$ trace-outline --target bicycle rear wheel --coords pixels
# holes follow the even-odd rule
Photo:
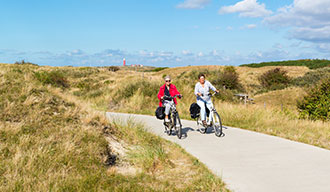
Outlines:
[[[182,126],[181,121],[179,117],[179,115],[180,114],[176,113],[176,118],[175,125],[177,137],[180,139],[182,138]]]
[[[213,121],[213,126],[215,133],[216,136],[219,137],[223,134],[222,129],[222,124],[221,119],[218,113],[216,112],[214,112]]]

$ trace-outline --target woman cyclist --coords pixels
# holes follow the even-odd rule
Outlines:
[[[212,101],[209,95],[209,90],[211,89],[216,92],[218,93],[219,92],[209,81],[205,80],[205,75],[201,73],[198,77],[199,78],[199,82],[195,84],[195,89],[194,93],[197,97],[197,103],[200,107],[200,113],[203,124],[205,126],[207,125],[206,120],[206,113],[205,104],[209,110],[210,109],[213,107]]]
[[[172,99],[165,97],[168,96],[168,97],[171,96],[179,95],[179,98],[183,97],[182,96],[178,91],[175,85],[171,84],[171,80],[170,76],[167,76],[163,79],[165,80],[165,84],[161,86],[159,91],[158,94],[158,99],[160,100],[159,105],[160,106],[164,106],[165,108],[165,122],[167,123],[171,122],[170,121],[168,117],[170,112],[171,103],[172,105],[173,101],[176,105],[177,103],[176,98],[174,98],[174,101]]]

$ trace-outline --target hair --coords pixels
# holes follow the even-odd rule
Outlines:
[[[199,78],[203,77],[205,78],[205,74],[201,73],[198,75],[198,79],[201,79]]]
[[[167,74],[164,78],[164,80],[168,79],[171,80],[171,77],[168,75]]]

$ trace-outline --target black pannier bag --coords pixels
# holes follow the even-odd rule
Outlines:
[[[192,118],[194,119],[199,117],[200,113],[200,106],[196,103],[192,103],[189,110],[190,110],[190,112],[191,118]]]
[[[200,106],[196,103],[192,103],[189,110],[190,110],[191,119],[192,118],[194,119],[199,117],[200,115]],[[210,112],[205,103],[206,113],[206,115],[209,116]]]
[[[165,107],[158,107],[155,112],[156,118],[162,120],[165,118]]]

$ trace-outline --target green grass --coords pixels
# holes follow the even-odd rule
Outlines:
[[[330,66],[330,61],[328,60],[312,59],[307,59],[303,60],[299,60],[283,61],[265,62],[260,63],[244,64],[239,66],[244,66],[256,68],[267,66],[305,66],[311,69],[323,68],[324,67]]]

